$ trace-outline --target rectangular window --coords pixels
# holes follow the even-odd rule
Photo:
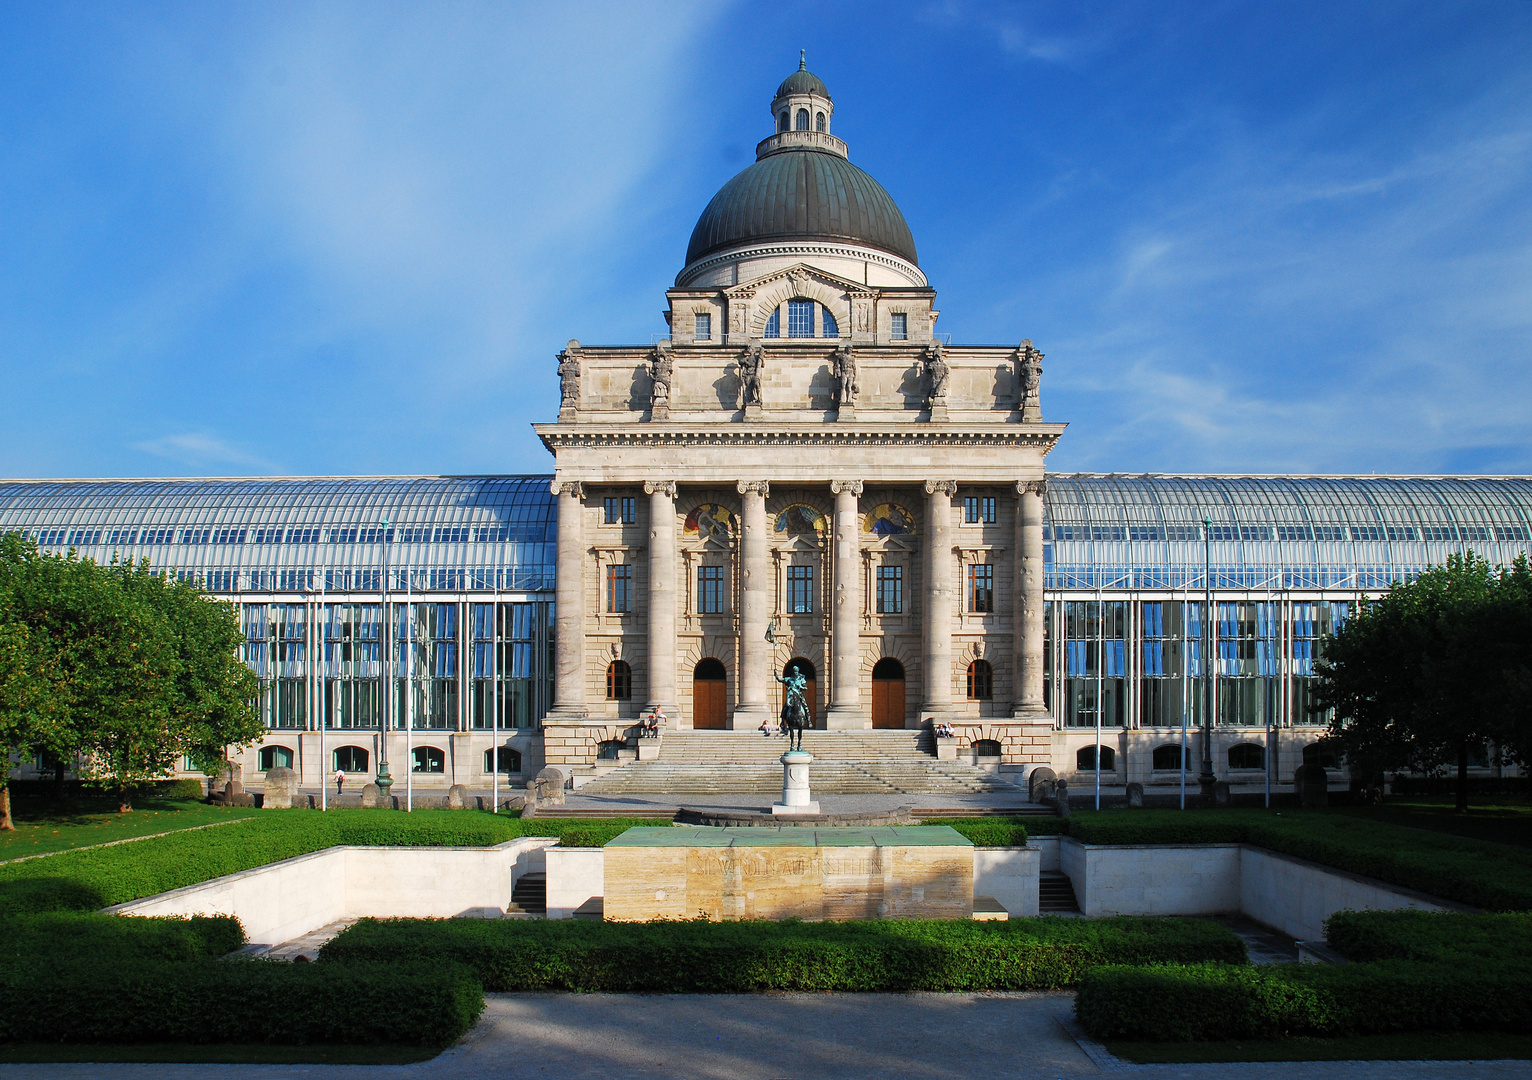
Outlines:
[[[711,313],[697,313],[695,317],[694,339],[698,341],[706,341],[711,339]]]
[[[805,300],[789,300],[788,305],[788,338],[812,338],[814,334],[814,302]]]
[[[636,497],[605,497],[604,502],[604,521],[608,524],[624,524],[633,523],[636,519]]]
[[[989,564],[971,564],[968,569],[968,612],[993,612],[993,566]]]
[[[632,572],[631,565],[622,564],[607,566],[607,611],[611,613],[626,613],[630,611]]]
[[[720,566],[701,566],[698,571],[698,612],[705,614],[718,614],[724,612],[724,568]]]
[[[907,313],[897,312],[891,315],[890,340],[902,341],[908,339],[907,318]]]
[[[792,565],[787,568],[787,611],[791,614],[805,614],[813,612],[813,567],[809,565]]]
[[[878,614],[900,614],[903,610],[903,598],[902,591],[903,579],[902,566],[879,566],[877,570],[876,609]]]
[[[996,511],[995,497],[966,496],[964,500],[965,523],[994,523]]]

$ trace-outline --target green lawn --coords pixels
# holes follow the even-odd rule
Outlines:
[[[352,1045],[326,1044],[293,1046],[258,1044],[205,1045],[198,1044],[0,1044],[0,1063],[59,1063],[72,1062],[253,1064],[342,1064],[387,1065],[407,1064],[428,1060],[441,1054],[441,1049],[387,1045]]]
[[[250,817],[261,813],[254,808],[220,807],[189,799],[136,799],[134,809],[125,815],[116,813],[115,799],[88,799],[54,800],[15,798],[12,805],[16,832],[0,834],[0,862],[30,855],[43,854]]]
[[[1109,1052],[1128,1061],[1145,1064],[1289,1061],[1406,1060],[1483,1060],[1532,1059],[1532,1036],[1491,1033],[1459,1033],[1437,1034],[1430,1032],[1327,1039],[1307,1038],[1261,1041],[1168,1043],[1152,1042],[1106,1042]]]
[[[1492,797],[1486,805],[1471,805],[1466,815],[1455,812],[1452,797],[1416,796],[1391,799],[1379,806],[1341,808],[1340,812],[1353,817],[1439,832],[1462,837],[1522,847],[1532,847],[1532,800],[1506,796]]]

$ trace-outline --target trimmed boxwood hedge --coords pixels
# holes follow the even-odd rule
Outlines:
[[[1083,1027],[1096,1038],[1153,1041],[1212,1041],[1313,1036],[1334,1037],[1408,1031],[1485,1031],[1524,1032],[1532,1028],[1532,974],[1517,964],[1484,965],[1387,960],[1343,965],[1295,964],[1243,967],[1215,964],[1098,967],[1083,974],[1076,999],[1076,1015]]]
[[[1325,924],[1326,939],[1333,948],[1355,962],[1390,959],[1435,962],[1498,963],[1532,964],[1532,913],[1505,913],[1483,914],[1405,910],[1384,911],[1342,911],[1330,917]]]
[[[1084,971],[1104,963],[1216,960],[1242,964],[1246,945],[1226,927],[1204,920],[1127,918],[1085,920],[1044,917],[1003,922],[884,920],[838,923],[689,921],[646,923],[590,923],[579,921],[361,920],[322,948],[322,961],[407,963],[432,956],[471,965],[488,991],[727,993],[773,990],[828,991],[1054,990],[1074,985]]]
[[[484,1005],[481,986],[469,968],[445,962],[386,965],[297,964],[246,960],[177,962],[107,955],[65,963],[7,965],[0,973],[0,1042],[127,1043],[266,1043],[291,1045],[324,1042],[354,1044],[385,1043],[442,1047],[463,1035],[479,1017]]]
[[[216,959],[239,949],[246,941],[239,920],[231,916],[196,916],[189,918],[114,917],[74,912],[49,912],[0,920],[0,939],[5,963],[66,963],[76,959],[92,962],[104,957],[111,960],[182,961]]]

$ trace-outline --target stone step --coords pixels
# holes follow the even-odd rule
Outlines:
[[[546,874],[542,872],[530,872],[517,878],[514,884],[511,902],[507,909],[507,916],[512,917],[528,917],[541,918],[546,916]]]
[[[1045,913],[1078,913],[1080,909],[1071,881],[1066,874],[1056,871],[1042,871],[1040,875],[1039,910]]]
[[[827,794],[972,794],[997,792],[1016,793],[1018,789],[993,775],[964,764],[927,759],[908,763],[815,763],[810,770],[812,790]],[[606,795],[667,793],[680,794],[769,794],[781,791],[782,771],[780,764],[679,764],[663,760],[628,764],[585,784],[579,790],[582,795]]]

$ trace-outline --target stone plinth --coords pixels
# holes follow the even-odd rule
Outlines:
[[[717,920],[800,918],[810,920],[842,920],[876,918],[972,918],[975,849],[968,840],[946,826],[847,828],[784,827],[779,829],[686,827],[632,828],[605,845],[605,919],[619,921],[701,918]]]
[[[813,760],[812,755],[805,751],[788,751],[781,756],[780,760],[784,768],[783,791],[781,802],[772,805],[772,815],[817,815],[820,811],[817,801],[812,800],[809,777],[809,766]]]

